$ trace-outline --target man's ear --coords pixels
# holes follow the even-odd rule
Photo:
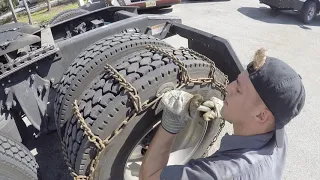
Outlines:
[[[264,123],[271,119],[272,114],[271,113],[267,108],[263,108],[257,116],[256,116],[258,120],[260,123]]]

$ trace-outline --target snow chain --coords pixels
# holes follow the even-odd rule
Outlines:
[[[74,113],[81,125],[82,130],[84,130],[85,135],[87,135],[89,141],[96,145],[97,150],[97,154],[90,164],[90,169],[89,176],[82,175],[78,175],[71,167],[72,167],[67,157],[66,148],[63,142],[62,144],[63,152],[70,173],[74,178],[74,180],[92,180],[95,168],[98,163],[101,153],[112,140],[125,128],[129,121],[135,117],[140,113],[144,111],[157,102],[162,98],[163,94],[151,101],[148,100],[142,103],[136,89],[116,70],[111,66],[108,63],[105,67],[106,73],[110,74],[120,85],[123,88],[128,91],[131,100],[134,106],[134,112],[124,120],[122,122],[107,138],[103,140],[99,137],[93,134],[91,130],[86,123],[80,112],[77,103],[76,99],[73,104]],[[199,57],[203,60],[211,64],[210,72],[207,78],[199,78],[195,79],[191,78],[189,74],[187,69],[182,61],[173,55],[162,49],[156,46],[152,45],[148,45],[147,48],[148,49],[166,56],[172,59],[175,65],[179,66],[180,71],[178,76],[179,78],[179,83],[176,87],[177,90],[189,83],[201,84],[205,83],[209,83],[213,84],[220,89],[224,96],[226,95],[226,87],[229,82],[227,76],[225,76],[225,83],[219,82],[215,79],[214,74],[216,70],[216,67],[213,61],[203,55],[196,52],[190,49],[181,47],[179,50],[184,50],[189,52],[189,53]],[[204,154],[205,157],[216,140],[225,124],[222,119],[218,132]]]

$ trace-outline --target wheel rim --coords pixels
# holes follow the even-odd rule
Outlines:
[[[308,17],[307,15],[308,20],[311,20],[313,17],[315,13],[315,7],[311,7],[308,13]]]
[[[190,159],[201,144],[207,130],[208,124],[199,118],[195,120],[190,121],[187,127],[178,134],[175,139],[173,145],[169,158],[168,165],[179,165],[184,164]],[[160,123],[159,119],[156,124],[145,134],[143,136],[132,151],[128,159],[124,168],[124,180],[139,180],[139,172],[143,157],[142,153],[144,148],[141,143],[146,136],[152,131],[150,130],[156,130]]]

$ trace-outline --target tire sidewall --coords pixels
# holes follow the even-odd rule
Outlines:
[[[308,24],[313,20],[317,13],[317,6],[315,2],[313,1],[307,1],[304,5],[303,9],[302,7],[301,15],[302,21],[307,24]],[[310,10],[313,6],[316,9],[314,14],[312,18],[309,21],[308,16],[308,14]]]
[[[89,11],[83,9],[77,8],[79,9],[72,9],[66,10],[52,18],[48,23],[48,24],[53,25],[54,25],[61,22],[66,20],[69,19],[74,18],[74,17],[88,13]]]

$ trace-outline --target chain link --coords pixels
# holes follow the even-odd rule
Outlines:
[[[188,51],[190,53],[201,58],[204,62],[205,61],[211,65],[210,71],[209,74],[209,76],[207,77],[212,78],[213,82],[221,84],[219,82],[215,81],[215,79],[214,74],[217,68],[216,67],[214,61],[213,61],[204,55],[197,52],[191,49],[183,47],[181,47],[178,49]],[[228,77],[227,75],[223,75],[225,76],[225,82],[224,86],[226,87],[229,83]]]
[[[211,65],[210,70],[208,77],[213,79],[211,80],[217,84],[219,84],[220,90],[222,90],[225,97],[226,93],[225,87],[229,84],[228,76],[226,74],[225,76],[225,82],[224,87],[222,83],[216,81],[215,77],[214,76],[215,70],[216,72],[216,67],[214,61],[213,61],[207,57],[202,54],[199,53],[191,49],[183,47],[181,47],[178,49],[188,51],[189,53],[199,57],[203,60],[207,62]],[[219,125],[219,129],[217,133],[214,137],[212,142],[209,145],[204,154],[204,156],[206,156],[208,155],[210,150],[216,141],[225,125],[225,120],[223,119],[221,119],[221,121]]]
[[[135,117],[140,113],[146,110],[151,106],[156,103],[162,98],[163,94],[159,96],[152,100],[147,100],[142,103],[137,91],[118,71],[108,64],[106,64],[105,69],[106,73],[114,78],[114,80],[118,82],[122,88],[127,91],[132,102],[133,103],[134,111],[124,120],[122,122],[108,137],[103,140],[98,136],[93,133],[90,128],[86,123],[80,112],[78,105],[77,100],[74,101],[73,106],[74,113],[77,118],[81,128],[83,130],[89,141],[95,145],[97,149],[97,153],[95,157],[92,161],[90,165],[90,169],[89,176],[79,175],[72,169],[66,152],[66,148],[63,142],[62,143],[63,153],[70,173],[74,178],[74,180],[92,180],[95,169],[99,161],[99,158],[102,152],[113,139],[124,129],[131,119]],[[148,45],[146,48],[152,51],[159,53],[168,57],[172,60],[174,64],[178,66],[180,70],[179,75],[179,83],[174,89],[179,89],[189,83],[201,84],[206,83],[206,84],[210,83],[213,84],[220,89],[224,96],[226,93],[225,88],[228,83],[228,79],[225,75],[225,83],[218,82],[214,76],[216,69],[214,62],[205,56],[187,48],[180,48],[180,50],[184,50],[189,52],[189,53],[199,57],[203,60],[207,62],[211,65],[209,74],[207,78],[199,78],[195,79],[191,78],[185,65],[180,59],[166,51],[165,50],[153,45]],[[210,144],[205,153],[206,154],[210,149],[213,145],[219,135],[221,131],[224,126],[224,119],[220,124],[218,132],[215,136],[213,140]]]
[[[214,61],[213,61],[207,57],[202,54],[199,53],[191,49],[183,47],[178,48],[181,50],[185,50],[185,51],[189,52],[189,53],[199,57],[203,60],[210,64],[210,71],[208,77],[209,78],[202,78],[192,79],[191,82],[195,83],[201,83],[197,81],[202,81],[205,83],[212,83],[216,85],[220,90],[223,94],[225,96],[227,92],[226,91],[226,87],[229,83],[228,76],[224,74],[225,80],[224,84],[215,79],[215,73],[217,69],[215,65]]]
[[[214,144],[217,140],[221,132],[225,125],[225,121],[226,120],[222,119],[219,125],[219,129],[217,133],[214,137],[212,142],[211,142],[206,150],[203,155],[203,157],[207,157],[209,153],[210,150]]]
[[[105,68],[106,72],[108,72],[113,78],[117,80],[121,87],[122,87],[127,90],[129,94],[131,99],[133,102],[135,110],[138,112],[142,111],[142,107],[141,100],[138,94],[136,89],[128,82],[126,80],[121,74],[116,71],[113,67],[108,64],[106,64]]]
[[[195,51],[194,51],[191,49],[183,47],[180,47],[179,50],[186,51],[193,55],[200,57],[203,61],[205,61],[211,65],[208,77],[213,79],[213,81],[215,80],[214,76],[215,70],[216,72],[216,67],[214,61],[211,60],[207,57]]]
[[[163,55],[165,55],[170,58],[173,62],[173,63],[179,67],[181,72],[180,73],[180,83],[185,84],[189,83],[191,80],[191,78],[185,65],[182,61],[175,56],[170,54],[166,51],[165,50],[153,45],[149,45],[148,44],[147,49],[155,51]]]
[[[179,67],[181,71],[180,78],[180,82],[184,84],[193,83],[197,84],[201,84],[205,83],[206,84],[210,83],[213,84],[220,89],[225,96],[226,92],[225,88],[229,82],[227,77],[229,76],[225,75],[225,79],[226,79],[224,83],[219,82],[214,76],[214,74],[216,70],[215,63],[207,57],[192,50],[188,48],[181,47],[178,49],[187,51],[192,54],[199,57],[211,65],[211,69],[207,78],[199,78],[195,79],[191,78],[189,74],[187,69],[182,61],[175,56],[170,54],[170,53],[156,46],[152,45],[148,45],[147,48],[148,49],[156,51],[170,58]]]

